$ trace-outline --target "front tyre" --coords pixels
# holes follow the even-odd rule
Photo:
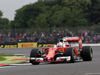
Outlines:
[[[68,62],[72,63],[76,62],[75,61],[76,56],[74,48],[70,47],[72,48],[66,48],[65,52],[65,56],[70,56],[71,58],[72,59]]]
[[[33,58],[41,57],[41,53],[39,49],[32,49],[30,54],[30,58]],[[30,63],[32,63],[32,65],[39,65],[40,62],[35,62],[35,60],[32,60],[30,59]]]
[[[93,55],[93,51],[91,47],[89,46],[84,46],[83,48],[82,46],[81,56],[84,62],[85,61],[92,61]]]

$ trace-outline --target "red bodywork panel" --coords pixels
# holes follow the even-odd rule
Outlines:
[[[66,48],[70,48],[68,47],[59,47],[55,48],[42,48],[42,52],[46,51],[47,53],[46,58],[45,56],[45,61],[54,61],[54,57],[56,53],[56,51],[65,52]],[[73,47],[75,51],[76,55],[77,58],[78,56],[78,50],[74,47]],[[59,61],[64,61],[62,60],[61,60]]]

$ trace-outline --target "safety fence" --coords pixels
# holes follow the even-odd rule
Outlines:
[[[99,43],[100,41],[100,26],[91,26],[89,27],[63,27],[55,28],[57,27],[49,28],[32,28],[28,29],[30,28],[13,29],[0,29],[0,43],[1,45],[5,44],[7,45],[26,42],[30,42],[45,43],[49,43],[53,44],[57,43],[60,38],[63,37],[73,37],[80,36],[82,37],[82,41],[85,43]]]
[[[0,45],[0,48],[31,48],[44,47],[48,47],[50,45],[52,47],[57,44],[44,44],[40,43],[42,44],[35,42],[27,42],[29,43],[25,42],[27,43],[20,43],[14,44],[4,45]]]
[[[44,47],[55,47],[53,46],[57,44],[51,44],[47,43],[49,44],[45,43],[40,43],[42,44],[35,42],[31,43],[33,42],[29,42],[27,43],[19,43],[15,45],[12,44],[8,45],[0,45],[0,48],[31,48]],[[88,44],[90,43],[86,44],[88,43],[83,43],[82,46],[100,46],[100,43],[94,43]],[[71,45],[72,47],[77,46],[79,47],[79,44],[77,43],[71,43]]]

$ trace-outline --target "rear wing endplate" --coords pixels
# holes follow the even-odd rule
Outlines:
[[[82,38],[80,37],[63,37],[63,41],[74,42],[78,42],[79,44],[79,48],[81,51],[82,47]]]

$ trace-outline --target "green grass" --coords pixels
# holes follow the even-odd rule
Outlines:
[[[14,55],[6,54],[0,54],[0,56],[12,56]]]
[[[27,60],[15,61],[10,61],[8,60],[15,59],[29,59],[29,57],[21,56],[9,55],[4,54],[0,54],[0,64],[11,64],[22,63],[26,61]]]
[[[0,56],[0,61],[6,60],[7,59],[2,56]]]
[[[2,61],[6,60],[5,56],[13,56],[11,55],[0,54],[0,61]]]

